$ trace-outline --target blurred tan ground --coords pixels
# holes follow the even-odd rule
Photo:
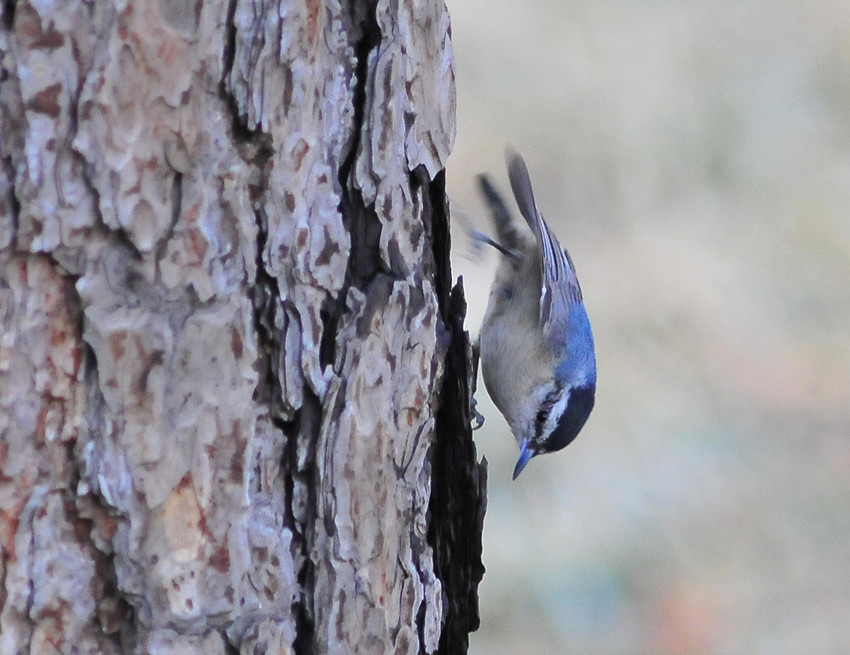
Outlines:
[[[830,654],[850,651],[850,2],[763,1],[450,0],[459,102],[459,134],[448,172],[453,205],[487,228],[472,176],[486,170],[506,189],[502,150],[510,143],[526,156],[542,210],[574,257],[596,336],[600,374],[596,410],[578,440],[561,454],[535,459],[515,484],[509,480],[517,447],[482,386],[478,395],[488,424],[476,434],[478,448],[490,461],[490,505],[485,523],[485,577],[481,587],[482,629],[471,638],[473,654]],[[470,330],[478,332],[496,253],[477,264],[464,257],[468,243],[455,230],[455,273],[464,275],[470,301]]]

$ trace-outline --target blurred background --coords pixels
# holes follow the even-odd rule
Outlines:
[[[487,170],[509,196],[502,154],[509,143],[525,154],[540,208],[575,260],[596,338],[599,373],[596,408],[579,439],[560,454],[534,459],[515,483],[510,478],[518,447],[479,383],[479,405],[488,422],[476,435],[478,449],[490,462],[489,504],[484,530],[486,575],[481,586],[482,628],[472,635],[472,654],[827,654],[850,653],[850,3],[845,0],[806,2],[791,0],[447,0],[452,17],[458,96],[458,139],[447,171],[454,212],[464,211],[479,228],[489,229],[488,217],[477,195],[473,175]],[[470,302],[469,329],[477,334],[496,262],[495,251],[475,262],[456,220],[454,236],[455,274],[463,275]]]

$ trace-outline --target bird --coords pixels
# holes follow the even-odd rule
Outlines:
[[[495,405],[504,416],[519,445],[520,453],[513,472],[514,481],[534,456],[561,450],[573,441],[585,424],[594,406],[596,386],[596,360],[593,336],[581,289],[571,257],[559,243],[537,207],[527,166],[521,155],[508,148],[506,159],[509,180],[518,208],[527,225],[515,219],[486,175],[477,176],[480,190],[490,209],[498,241],[477,232],[476,238],[496,248],[502,255],[491,289],[479,336],[479,350],[484,384]]]

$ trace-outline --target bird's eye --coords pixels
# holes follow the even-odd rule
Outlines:
[[[542,427],[546,422],[548,418],[549,410],[547,409],[541,409],[536,416],[536,423],[539,428],[543,428]]]

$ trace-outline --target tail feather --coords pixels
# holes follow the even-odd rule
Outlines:
[[[502,197],[490,180],[488,176],[481,174],[478,178],[479,188],[489,208],[496,230],[497,235],[500,243],[498,249],[505,254],[509,252],[516,253],[522,250],[523,238],[521,225],[514,220]],[[489,245],[494,245],[491,241]]]

